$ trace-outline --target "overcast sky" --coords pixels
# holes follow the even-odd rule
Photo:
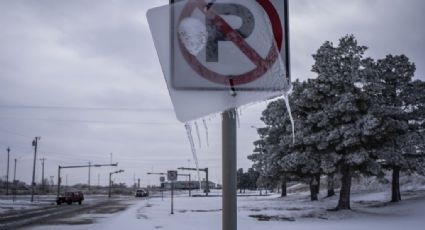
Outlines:
[[[119,162],[119,168],[93,168],[91,183],[97,185],[99,175],[101,184],[106,185],[109,171],[125,168],[125,173],[116,176],[116,181],[132,184],[134,175],[142,180],[142,184],[158,183],[158,177],[145,175],[149,171],[162,172],[182,166],[195,166],[184,126],[176,120],[145,16],[148,9],[167,4],[164,0],[101,0],[96,1],[20,0],[0,0],[0,177],[6,176],[6,147],[11,147],[11,179],[13,175],[13,159],[18,158],[17,179],[29,182],[31,178],[33,154],[31,143],[35,136],[41,136],[38,158],[47,158],[45,172],[46,177],[54,176],[56,184],[58,165],[84,165],[90,161],[98,164],[110,162],[111,152],[113,162]],[[425,39],[424,22],[425,2],[421,0],[291,0],[290,5],[292,72],[294,78],[304,79],[315,77],[310,71],[313,61],[311,56],[325,40],[336,41],[342,36],[353,33],[358,39],[360,44],[368,46],[367,56],[382,58],[387,54],[405,54],[417,65],[416,77],[425,80]],[[200,149],[194,132],[201,167],[209,167],[212,181],[221,183],[221,151],[220,116],[207,118],[209,142],[206,146],[206,137],[202,122],[198,122],[202,141]],[[243,108],[238,135],[238,167],[248,168],[251,163],[245,158],[253,149],[252,143],[257,137],[254,127],[261,127],[259,117],[266,103]],[[68,184],[87,183],[88,170],[84,169],[64,171],[62,175],[68,175]],[[41,179],[41,164],[37,159],[37,180]]]

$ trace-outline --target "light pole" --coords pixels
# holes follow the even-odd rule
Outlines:
[[[177,169],[182,170],[197,171],[201,171],[205,172],[206,176],[206,182],[205,191],[207,197],[209,193],[209,172],[208,168],[202,168],[196,169],[198,168],[192,168],[180,167]]]
[[[118,166],[118,163],[114,163],[116,164],[93,164],[89,165],[71,166],[58,166],[58,177],[57,192],[57,196],[58,198],[60,194],[61,178],[61,169],[79,168],[95,167],[112,166]]]
[[[42,190],[45,191],[45,187],[44,172],[44,167],[46,158],[45,158],[38,159],[41,161],[42,169]]]
[[[9,195],[9,163],[10,153],[10,149],[9,147],[5,150],[7,150],[7,169],[6,184],[6,195]]]
[[[113,174],[121,173],[125,171],[123,170],[117,170],[119,171],[111,172],[109,174],[109,186],[108,197],[111,198],[111,192],[112,182],[111,178]]]

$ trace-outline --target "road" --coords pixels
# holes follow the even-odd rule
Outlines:
[[[15,229],[26,226],[45,224],[52,224],[60,222],[61,219],[68,218],[86,213],[112,213],[121,211],[126,209],[129,204],[129,197],[121,197],[110,199],[103,196],[87,196],[82,205],[75,204],[71,205],[63,205],[57,206],[54,202],[54,198],[44,198],[43,202],[41,202],[29,208],[23,209],[15,209],[1,213],[0,220],[0,230]]]

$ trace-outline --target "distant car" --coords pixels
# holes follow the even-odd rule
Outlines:
[[[149,192],[147,190],[143,189],[138,189],[135,194],[135,197],[147,197],[149,196]]]
[[[78,202],[79,205],[81,205],[83,200],[84,200],[84,196],[82,192],[80,191],[76,192],[66,192],[62,195],[58,197],[57,197],[56,201],[57,205],[61,205],[62,203],[66,203],[69,205],[70,205],[74,202]]]

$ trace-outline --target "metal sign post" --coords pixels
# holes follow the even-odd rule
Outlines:
[[[163,197],[164,185],[165,177],[163,176],[160,177],[161,187],[161,199],[163,202],[163,199],[164,195]]]
[[[171,181],[171,214],[174,214],[174,209],[173,211],[174,207],[173,203],[174,189],[174,181],[178,180],[177,179],[177,171],[173,170],[169,170],[167,173],[167,177],[168,181]]]
[[[237,157],[236,159],[237,142],[236,119],[235,115],[236,111],[234,109],[226,111],[222,114],[222,179],[223,183],[222,192],[222,207],[223,211],[222,216],[222,230],[237,230],[237,196],[236,198],[237,191],[237,177],[236,173]]]
[[[173,195],[174,189],[174,181],[171,181],[171,214],[174,214],[173,200],[174,194]]]

